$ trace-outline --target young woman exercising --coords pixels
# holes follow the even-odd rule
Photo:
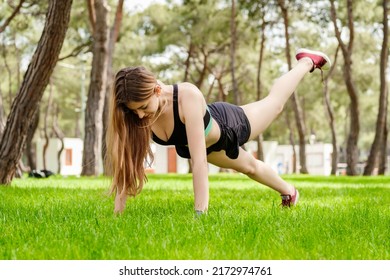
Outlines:
[[[143,67],[132,67],[121,69],[116,75],[114,89],[111,98],[109,123],[107,133],[107,156],[106,165],[110,170],[113,177],[111,191],[116,194],[115,203],[115,212],[123,212],[128,196],[135,196],[141,192],[146,178],[144,164],[147,157],[154,158],[149,145],[151,140],[162,145],[175,145],[177,153],[182,157],[190,158],[193,175],[194,205],[197,214],[207,212],[209,201],[208,162],[220,167],[233,169],[246,175],[252,179],[273,189],[281,194],[283,206],[295,205],[298,201],[299,194],[297,189],[285,181],[269,166],[241,148],[244,143],[255,138],[264,131],[281,112],[285,104],[304,76],[317,68],[321,70],[331,64],[330,59],[323,53],[300,48],[296,53],[297,62],[296,66],[277,80],[272,87],[268,96],[261,100],[242,106],[238,106],[223,102],[217,102],[207,105],[201,92],[194,84],[186,83],[167,85],[156,79],[154,75]]]

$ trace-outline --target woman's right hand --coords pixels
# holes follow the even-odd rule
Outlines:
[[[124,196],[124,197],[117,193],[115,199],[115,206],[114,213],[117,214],[122,214],[125,208],[126,204],[127,196]]]

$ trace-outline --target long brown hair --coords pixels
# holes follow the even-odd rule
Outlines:
[[[123,195],[135,196],[140,193],[146,180],[144,164],[146,159],[153,161],[153,154],[150,147],[151,129],[151,118],[143,118],[141,119],[125,105],[129,102],[141,102],[146,100],[153,96],[157,82],[155,76],[149,71],[143,67],[129,67],[120,70],[116,75],[112,93],[110,100],[109,119],[106,137],[107,149],[107,156],[105,162],[106,168],[112,177],[111,192]]]

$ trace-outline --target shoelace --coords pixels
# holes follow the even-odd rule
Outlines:
[[[281,195],[282,199],[282,201],[281,205],[286,207],[290,207],[291,206],[291,202],[292,198],[291,195]]]

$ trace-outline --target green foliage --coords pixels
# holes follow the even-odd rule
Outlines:
[[[173,0],[163,4],[154,4],[142,11],[132,11],[125,7],[121,29],[114,56],[114,71],[129,65],[143,65],[155,72],[159,79],[167,83],[182,82],[190,44],[192,49],[189,72],[189,81],[195,83],[199,81],[206,57],[208,66],[201,89],[204,94],[208,93],[211,82],[216,76],[221,75],[220,80],[227,94],[227,101],[232,102],[230,66],[230,33],[231,1],[188,0],[179,4]],[[236,22],[237,26],[236,75],[239,89],[245,103],[256,100],[256,80],[261,34],[261,24],[266,21],[266,37],[264,59],[261,71],[263,96],[267,94],[274,80],[287,71],[283,25],[277,1],[236,0],[237,8]],[[84,1],[73,1],[71,21],[60,57],[72,56],[60,61],[53,74],[54,103],[60,105],[59,125],[67,137],[78,136],[77,127],[82,126],[83,90],[88,89],[91,60],[90,50],[91,42],[91,30]],[[362,150],[368,150],[373,138],[378,105],[379,85],[379,56],[383,34],[381,23],[382,11],[379,0],[371,1],[354,1],[355,31],[353,62],[353,76],[359,95],[362,116],[359,146]],[[0,91],[7,114],[41,34],[47,8],[47,1],[26,1],[21,11],[0,36],[0,68],[4,74],[0,82]],[[286,1],[290,18],[290,39],[292,56],[297,48],[306,47],[325,51],[332,59],[338,45],[330,18],[329,1],[295,1]],[[307,131],[315,130],[318,141],[330,142],[330,135],[323,103],[323,89],[318,71],[306,77],[297,89],[303,105]],[[340,144],[344,144],[347,131],[349,99],[343,77],[343,60],[340,53],[336,69],[329,84],[331,100],[335,113],[338,139]],[[283,114],[265,133],[265,140],[277,140],[282,143],[289,143],[289,133],[286,128],[285,118]],[[348,35],[345,1],[335,1],[339,20],[338,24],[342,29],[343,37]],[[8,3],[0,6],[0,18],[5,19],[13,12]],[[219,90],[215,84],[208,101],[217,101]],[[110,26],[113,20],[117,1],[110,1]],[[47,91],[41,103],[41,115],[45,112],[48,96]]]
[[[151,175],[143,192],[137,197],[128,201],[127,208],[122,216],[113,215],[113,199],[107,196],[109,181],[104,178],[52,178],[41,180],[32,179],[14,180],[11,187],[0,187],[0,259],[6,260],[21,259],[175,259],[292,259],[365,260],[389,259],[390,201],[390,177],[336,177],[290,176],[285,179],[300,189],[301,197],[299,205],[291,209],[279,208],[280,197],[274,192],[238,174],[210,175],[210,209],[207,215],[196,217],[193,211],[192,181],[190,175]]]
[[[17,14],[2,33],[0,33],[0,67],[2,75],[0,82],[0,93],[3,97],[3,105],[6,113],[9,113],[12,102],[20,85],[24,73],[27,69],[28,63],[34,51],[41,34],[43,28],[45,16],[45,11],[47,8],[47,1],[26,1],[20,10],[19,14]],[[8,1],[0,6],[0,26],[4,24],[6,19],[10,17],[13,11],[15,5],[14,1]]]

